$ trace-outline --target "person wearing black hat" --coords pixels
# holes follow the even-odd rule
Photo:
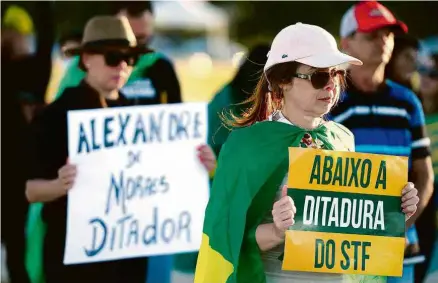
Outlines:
[[[80,56],[80,66],[87,74],[78,87],[66,88],[61,98],[45,108],[35,119],[32,125],[34,137],[33,165],[27,186],[26,194],[29,202],[44,202],[43,219],[47,225],[47,230],[44,242],[44,267],[45,279],[46,283],[87,282],[145,282],[147,259],[143,258],[73,265],[63,265],[66,230],[67,204],[67,193],[72,186],[76,175],[76,167],[72,164],[68,164],[67,114],[68,110],[91,109],[124,106],[129,105],[128,101],[119,90],[126,82],[139,55],[151,52],[147,47],[138,45],[128,21],[125,17],[103,16],[98,16],[91,19],[85,27],[82,43],[79,47],[65,51],[71,54],[76,54]]]
[[[182,102],[181,91],[180,84],[173,64],[168,57],[154,49],[154,52],[142,55],[134,68],[132,73],[124,87],[123,91],[127,98],[135,104],[140,105],[162,104],[169,103],[178,103]],[[109,14],[117,16],[126,16],[130,24],[139,45],[149,46],[154,35],[154,23],[153,6],[151,1],[108,1]],[[56,100],[62,95],[63,91],[66,87],[76,86],[85,75],[78,65],[79,57],[73,56],[69,65],[64,74],[60,82],[55,98]]]

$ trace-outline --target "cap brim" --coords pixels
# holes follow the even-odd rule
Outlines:
[[[336,52],[319,54],[295,60],[297,62],[316,68],[329,68],[335,66],[346,64],[359,65],[364,64],[358,59],[338,51]]]
[[[366,29],[358,29],[359,32],[363,32],[365,33],[372,32],[379,29],[384,28],[394,28],[406,34],[408,32],[408,28],[406,24],[405,23],[401,21],[397,21],[396,23],[388,23],[380,24],[370,27]]]

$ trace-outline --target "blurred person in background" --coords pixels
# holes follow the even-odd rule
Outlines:
[[[438,112],[438,54],[431,54],[430,57],[431,61],[429,66],[420,66],[421,81],[420,90],[421,97],[420,97],[423,102],[423,106],[425,111],[428,115],[433,114]]]
[[[436,114],[438,103],[437,90],[422,88],[426,91],[425,95],[421,93],[421,87],[433,80],[434,69],[424,70],[422,75],[417,71],[420,46],[420,42],[412,36],[406,34],[395,37],[394,44],[394,50],[391,59],[385,69],[385,77],[406,87],[414,91],[419,97],[422,102],[426,120],[427,133],[432,142],[431,147],[434,154],[436,146],[433,143],[436,138],[436,130],[433,130],[436,118],[434,114]],[[434,200],[436,193],[436,184],[431,200],[425,208],[423,212],[418,218],[415,225],[417,230],[419,240],[418,245],[421,252],[425,257],[425,261],[415,265],[415,282],[423,282],[425,276],[429,266],[435,241],[436,230],[437,228],[435,217],[436,205]],[[437,156],[432,154],[432,160],[435,171],[436,161]],[[435,185],[437,182],[437,174],[435,173]],[[410,252],[416,252],[411,250]]]
[[[419,41],[414,37],[407,34],[396,36],[394,40],[394,49],[390,60],[385,69],[385,78],[389,79],[410,89],[418,94],[420,90],[420,76],[417,70],[417,65],[419,49],[420,48]]]
[[[51,57],[52,48],[54,41],[54,32],[53,25],[54,19],[52,3],[40,3],[36,8],[34,19],[21,7],[14,5],[2,5],[2,35],[2,68],[9,71],[2,73],[2,82],[10,84],[14,87],[24,111],[28,121],[32,120],[35,110],[42,107],[45,103],[44,97],[49,80],[52,66]],[[19,84],[16,80],[20,80]]]
[[[159,52],[153,52],[141,56],[126,84],[123,89],[124,93],[128,99],[133,101],[135,105],[147,105],[165,103],[177,103],[182,102],[180,86],[173,65],[169,59]],[[108,4],[110,8],[110,13],[115,15],[127,17],[133,30],[139,45],[149,46],[151,39],[152,41],[154,30],[154,22],[152,6],[150,1],[110,1]],[[76,56],[65,73],[60,83],[55,99],[58,98],[66,87],[75,86],[82,80],[85,74],[78,66],[79,58]]]
[[[226,115],[230,112],[239,115],[245,110],[248,105],[245,101],[249,98],[254,91],[266,60],[270,47],[268,44],[259,44],[254,46],[243,60],[243,62],[232,80],[228,83],[216,94],[214,96],[208,107],[209,131],[209,143],[212,147],[217,157],[218,156],[221,148],[225,142],[230,132],[222,122],[221,116]]]
[[[421,79],[421,98],[426,116],[427,131],[431,141],[433,167],[435,176],[434,192],[433,199],[427,208],[427,212],[426,217],[420,217],[419,221],[423,221],[423,226],[417,225],[420,233],[420,240],[426,239],[425,243],[420,242],[421,248],[427,249],[429,257],[427,263],[416,270],[417,282],[421,282],[426,275],[428,276],[425,282],[430,283],[438,281],[438,191],[438,105],[438,55],[432,55],[431,65],[423,68],[423,66],[420,67]],[[430,224],[433,220],[435,224],[435,231],[430,230],[432,229]]]
[[[36,109],[41,107],[44,103],[44,94],[49,79],[51,67],[51,47],[53,43],[53,18],[51,2],[43,2],[38,4],[33,19],[29,13],[19,6],[2,3],[1,71],[2,131],[2,161],[4,165],[2,169],[2,226],[2,238],[6,251],[6,260],[10,282],[24,283],[29,282],[24,263],[25,253],[25,225],[28,208],[28,204],[25,198],[25,185],[27,174],[31,142],[29,128],[29,123],[34,115]],[[36,50],[32,47],[32,42],[36,37]]]
[[[409,180],[415,183],[419,193],[420,200],[416,214],[407,221],[407,246],[402,278],[392,277],[388,278],[388,282],[414,282],[414,269],[412,264],[424,260],[419,254],[418,239],[414,224],[427,206],[431,198],[433,190],[433,173],[430,146],[430,140],[426,134],[425,119],[421,103],[415,94],[407,88],[397,83],[385,79],[385,68],[391,58],[394,47],[394,35],[400,33],[407,33],[407,26],[396,19],[388,9],[376,1],[364,1],[356,4],[347,11],[342,18],[340,30],[342,49],[350,55],[360,59],[365,64],[359,68],[352,66],[349,71],[349,77],[347,89],[340,101],[331,113],[331,120],[342,124],[352,131],[355,137],[356,151],[359,152],[405,156],[409,157]]]
[[[82,31],[74,31],[64,35],[60,38],[59,43],[61,50],[61,60],[68,60],[68,62],[71,58],[65,51],[70,49],[75,48],[81,45],[82,37]]]
[[[68,110],[87,109],[96,109],[110,107],[129,106],[129,102],[123,94],[119,91],[126,82],[139,55],[151,51],[144,46],[137,45],[135,37],[126,18],[118,18],[110,16],[93,17],[87,24],[84,31],[84,39],[81,46],[67,51],[80,57],[80,68],[87,74],[78,86],[65,89],[62,97],[45,108],[36,118],[32,126],[34,131],[34,155],[33,166],[27,184],[26,195],[30,202],[44,202],[43,219],[47,226],[47,230],[44,241],[44,255],[43,266],[46,283],[83,282],[145,282],[146,268],[146,259],[142,258],[96,263],[69,265],[63,265],[66,231],[67,207],[67,192],[72,187],[76,174],[76,166],[67,162],[68,154],[67,141],[67,114]]]

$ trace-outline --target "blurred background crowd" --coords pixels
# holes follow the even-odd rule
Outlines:
[[[341,17],[355,2],[345,1],[341,2],[251,1],[199,1],[87,1],[77,2],[69,1],[1,2],[2,33],[1,38],[2,162],[3,168],[1,192],[2,196],[2,282],[26,282],[24,273],[25,227],[28,220],[29,205],[25,197],[25,165],[28,155],[28,126],[38,111],[58,98],[65,87],[75,84],[75,76],[66,72],[74,59],[64,52],[65,48],[80,45],[85,24],[92,16],[126,12],[138,42],[156,50],[156,57],[150,57],[145,65],[151,83],[150,87],[161,95],[159,103],[198,101],[210,102],[209,113],[215,114],[226,108],[241,108],[245,105],[234,105],[245,100],[254,89],[274,35],[285,26],[299,22],[314,24],[323,27],[339,39],[339,28]],[[428,125],[428,134],[431,139],[435,176],[438,172],[437,158],[438,152],[438,12],[438,2],[400,2],[392,1],[384,3],[395,15],[409,26],[409,34],[395,38],[395,45],[391,60],[386,68],[386,77],[411,89],[421,100]],[[438,282],[438,254],[422,249],[427,255],[425,260],[416,264],[418,269],[416,282],[426,282],[426,273],[435,273],[430,282]],[[419,245],[428,233],[433,234],[433,221],[438,221],[433,208],[424,212],[430,216],[420,224],[424,226],[419,235]],[[217,154],[227,135],[217,132],[209,143]],[[170,256],[156,261],[155,273],[173,264]],[[216,130],[219,126],[219,119],[209,117],[209,127]],[[191,269],[195,258],[178,262],[181,270],[186,263]],[[147,282],[163,282],[170,279],[152,279]]]

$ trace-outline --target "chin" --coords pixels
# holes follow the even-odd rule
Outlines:
[[[109,91],[118,90],[122,87],[119,87],[119,84],[114,82],[112,82],[108,84],[107,83],[106,88]]]
[[[117,88],[120,89],[124,87],[126,83],[124,80],[123,82],[119,82],[117,85]]]
[[[323,109],[315,109],[314,113],[315,115],[313,116],[317,117],[321,117],[329,113],[332,106],[328,107],[327,107]]]

